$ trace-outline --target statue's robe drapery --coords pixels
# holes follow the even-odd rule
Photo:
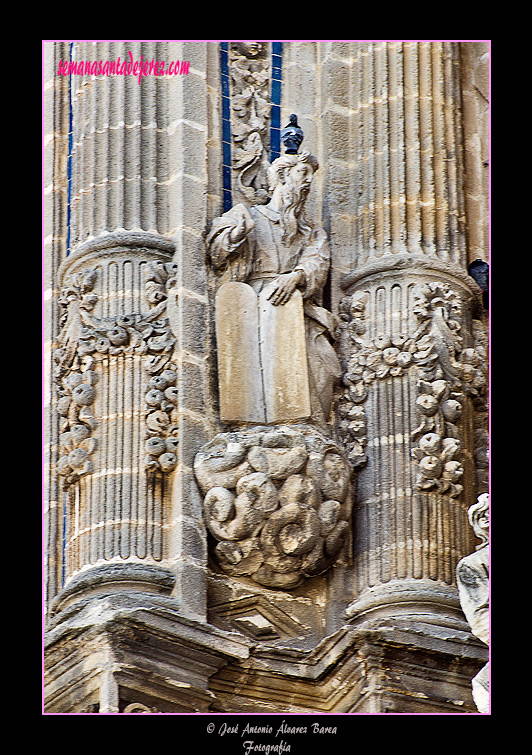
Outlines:
[[[309,229],[308,234],[298,233],[288,248],[283,242],[278,212],[269,209],[268,205],[260,205],[247,208],[242,205],[237,205],[216,220],[207,239],[211,261],[215,270],[221,274],[221,282],[231,281],[244,282],[250,285],[258,294],[279,275],[299,270],[304,273],[305,281],[300,287],[304,302],[304,307],[312,417],[320,424],[328,422],[334,387],[341,374],[340,364],[333,347],[335,324],[333,315],[322,306],[322,291],[327,279],[330,263],[330,252],[325,231],[320,227]],[[243,212],[248,212],[254,223],[253,229],[238,243],[231,242],[230,234],[238,225]]]

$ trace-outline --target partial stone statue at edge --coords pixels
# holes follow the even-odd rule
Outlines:
[[[489,495],[485,493],[479,496],[477,503],[470,507],[468,514],[469,521],[474,530],[476,536],[482,541],[477,547],[475,552],[463,558],[457,565],[457,580],[461,605],[472,632],[476,637],[489,646]],[[488,662],[472,680],[472,690],[473,698],[479,711],[483,713],[489,713],[489,664]]]

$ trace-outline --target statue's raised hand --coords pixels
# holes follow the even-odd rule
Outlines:
[[[236,224],[230,234],[230,240],[232,244],[237,244],[243,240],[253,229],[255,225],[254,221],[247,209],[242,205],[233,208],[233,213],[237,215],[236,220]]]

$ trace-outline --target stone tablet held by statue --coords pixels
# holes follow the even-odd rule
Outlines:
[[[221,285],[216,298],[216,335],[218,347],[218,366],[221,420],[229,422],[272,423],[307,419],[311,414],[307,364],[307,356],[302,295],[296,290],[284,306],[274,306],[269,299],[270,290],[267,286],[257,295],[251,286],[238,282],[228,282]]]

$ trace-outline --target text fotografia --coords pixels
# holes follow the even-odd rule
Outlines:
[[[122,61],[120,57],[115,61],[84,61],[60,60],[56,75],[70,75],[117,76],[132,75],[138,78],[139,84],[143,76],[164,76],[189,75],[190,61],[172,61],[167,65],[164,61],[144,60],[142,54],[139,61],[135,61],[130,51],[127,52],[129,57]]]
[[[210,734],[215,732],[220,736],[238,735],[243,738],[242,744],[244,755],[251,755],[256,752],[264,753],[268,755],[278,755],[291,752],[291,745],[283,739],[274,743],[265,743],[256,741],[249,737],[256,736],[271,736],[277,739],[282,735],[337,735],[337,726],[327,726],[314,722],[309,725],[290,725],[284,719],[279,726],[268,725],[254,725],[247,723],[241,727],[240,723],[231,724],[223,723],[217,728],[213,723],[208,724],[207,730]]]

